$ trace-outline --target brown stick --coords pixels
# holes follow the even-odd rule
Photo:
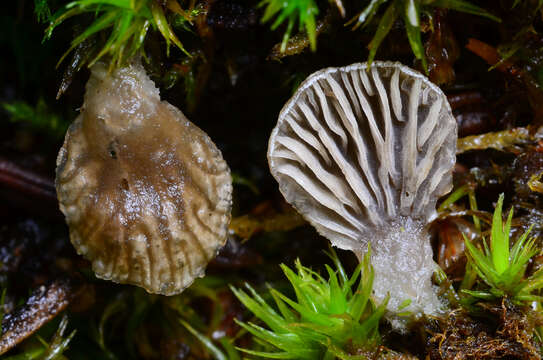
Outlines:
[[[56,193],[54,183],[52,179],[36,173],[31,170],[23,168],[7,158],[0,157],[0,185],[29,195],[35,197],[50,200],[56,202]]]

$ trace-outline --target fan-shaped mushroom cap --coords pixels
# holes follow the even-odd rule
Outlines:
[[[87,85],[84,104],[81,113],[69,129],[58,156],[56,186],[60,207],[70,228],[70,238],[78,252],[90,260],[97,277],[140,286],[150,292],[170,295],[178,293],[191,284],[196,277],[202,276],[208,262],[225,242],[230,215],[232,186],[230,172],[218,149],[208,136],[185,117],[180,110],[166,102],[161,102],[158,90],[146,74],[144,68],[138,62],[110,73],[104,64],[94,65]]]
[[[425,227],[435,215],[436,200],[452,188],[452,169],[455,162],[456,123],[446,98],[440,89],[419,73],[398,63],[386,62],[374,62],[370,68],[367,64],[355,64],[341,68],[328,68],[314,74],[304,81],[282,110],[269,142],[268,158],[271,171],[278,182],[283,195],[318,231],[336,246],[362,254],[371,242],[376,278],[374,284],[375,295],[382,300],[390,292],[389,309],[395,311],[405,299],[412,299],[412,304],[407,310],[429,313],[438,313],[441,305],[432,289],[431,276],[435,269],[428,234]]]

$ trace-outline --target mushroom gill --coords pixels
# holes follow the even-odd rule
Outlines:
[[[337,247],[354,251],[360,259],[371,243],[373,266],[375,270],[374,295],[380,302],[389,294],[388,310],[393,314],[402,311],[410,311],[416,314],[438,314],[445,308],[438,298],[430,278],[437,266],[433,260],[428,224],[436,215],[435,205],[438,198],[451,190],[457,133],[456,123],[446,98],[440,89],[419,73],[398,63],[386,62],[375,62],[371,65],[355,64],[346,67],[324,69],[307,78],[282,110],[269,142],[268,157],[271,172],[278,182],[283,195],[317,230]],[[391,315],[395,327],[402,327],[402,322]],[[401,306],[411,301],[408,307]]]
[[[208,262],[225,242],[230,218],[232,183],[230,171],[219,150],[206,134],[187,119],[179,109],[160,99],[159,92],[137,60],[126,67],[108,73],[107,65],[99,63],[92,67],[81,113],[69,129],[57,159],[56,186],[60,207],[69,226],[71,240],[77,251],[91,261],[97,277],[140,286],[153,293],[168,295],[179,293],[203,273]]]

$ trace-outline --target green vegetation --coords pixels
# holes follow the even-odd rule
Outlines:
[[[537,11],[538,10],[543,6],[543,0],[537,0],[537,6],[535,10]],[[514,0],[513,6],[512,7],[514,8],[521,3],[522,0]]]
[[[91,14],[96,18],[84,31],[74,38],[69,49],[61,58],[59,63],[72,51],[85,41],[89,40],[103,30],[110,30],[109,35],[102,48],[94,52],[88,61],[89,66],[106,55],[111,57],[111,67],[119,67],[132,56],[141,52],[149,29],[158,30],[166,41],[168,52],[170,43],[174,43],[177,47],[190,56],[174,32],[165,14],[165,10],[158,2],[151,0],[77,0],[69,3],[62,9],[52,16],[46,0],[35,0],[35,12],[40,22],[51,18],[51,25],[47,28],[45,38],[49,39],[56,27],[69,18],[82,14]],[[428,68],[421,38],[421,14],[434,7],[455,10],[484,17],[496,21],[500,19],[481,8],[465,0],[371,0],[357,16],[351,20],[355,28],[368,26],[376,19],[376,31],[368,47],[370,51],[368,61],[372,62],[380,45],[392,28],[393,24],[399,19],[403,20],[409,42],[415,57],[421,61],[424,69]],[[281,43],[280,52],[285,52],[289,40],[296,25],[300,31],[305,30],[312,50],[316,50],[317,43],[316,18],[319,13],[319,8],[314,0],[262,0],[258,6],[265,8],[261,20],[263,24],[275,18],[270,26],[273,31],[286,22],[286,27]],[[177,15],[171,24],[182,22],[183,26],[175,26],[187,30],[187,23],[191,22],[193,15],[190,11],[183,10],[177,1],[169,1],[167,7]],[[379,8],[388,3],[386,9],[379,20]]]
[[[92,36],[106,29],[110,29],[109,36],[102,48],[93,55],[88,62],[88,66],[92,66],[97,61],[107,55],[111,58],[111,68],[120,66],[133,56],[141,52],[149,29],[158,30],[166,41],[168,52],[170,43],[174,43],[177,47],[189,55],[169,24],[163,8],[157,1],[151,0],[78,0],[69,3],[54,15],[50,25],[46,31],[45,39],[51,38],[54,29],[67,19],[77,15],[86,14],[93,15],[96,19],[83,32],[74,38],[69,49],[61,58],[59,64],[73,50],[85,41],[89,40]],[[174,1],[177,6],[170,6],[185,16],[178,3]]]
[[[295,264],[297,273],[284,265],[280,266],[294,289],[296,302],[275,289],[270,289],[270,294],[275,303],[277,310],[266,302],[251,286],[246,285],[250,295],[242,290],[231,288],[236,296],[255,316],[267,325],[269,330],[253,323],[238,323],[246,330],[253,335],[256,341],[260,342],[266,351],[242,349],[245,353],[268,358],[297,359],[351,359],[345,350],[346,346],[373,352],[380,341],[378,329],[379,322],[385,311],[386,301],[376,308],[370,300],[373,281],[373,270],[370,264],[370,250],[356,269],[352,277],[348,277],[335,252],[331,254],[336,270],[326,265],[329,280],[325,280],[321,275],[302,265],[298,259]]]
[[[216,360],[239,360],[241,359],[240,355],[238,351],[234,346],[232,340],[225,337],[221,337],[220,342],[225,351],[222,350],[216,345],[206,336],[197,330],[184,320],[180,319],[180,323],[195,337],[196,337],[207,351]]]
[[[68,319],[67,315],[64,315],[61,320],[56,331],[49,342],[45,341],[41,336],[37,335],[25,342],[29,343],[24,352],[16,355],[5,357],[4,360],[33,360],[37,359],[44,360],[63,360],[67,358],[62,354],[67,350],[69,345],[76,333],[74,329],[69,335],[64,336],[68,323]]]
[[[282,39],[280,51],[284,53],[288,41],[290,37],[297,20],[299,30],[305,29],[310,42],[312,51],[316,51],[316,22],[315,17],[319,14],[319,10],[314,0],[291,0],[287,1],[281,0],[263,0],[258,7],[267,6],[261,20],[263,23],[267,22],[277,15],[276,19],[271,26],[271,30],[276,30],[283,22],[287,21],[287,27]]]
[[[487,285],[487,289],[473,290],[463,289],[462,291],[474,298],[488,300],[499,299],[507,296],[514,302],[519,303],[543,300],[541,296],[534,293],[543,288],[543,269],[538,269],[532,276],[526,277],[526,270],[531,259],[540,252],[535,243],[536,237],[528,238],[531,228],[520,236],[510,249],[510,234],[513,212],[512,208],[504,225],[502,219],[502,208],[504,196],[502,193],[499,198],[493,217],[491,231],[490,246],[483,237],[483,249],[478,248],[464,236],[468,259],[467,272],[464,278],[470,278],[470,272],[474,271],[483,282]]]
[[[500,19],[481,8],[467,1],[460,0],[371,0],[367,6],[350,22],[355,22],[355,28],[368,26],[376,16],[380,7],[386,3],[390,3],[379,20],[374,37],[368,45],[370,51],[368,61],[371,63],[374,59],[378,49],[382,42],[390,31],[396,20],[400,18],[403,19],[408,39],[412,50],[416,58],[421,61],[424,69],[428,69],[423,45],[421,39],[421,12],[426,9],[434,7],[454,10],[485,17],[492,20],[500,22]]]
[[[9,118],[11,122],[24,124],[32,129],[32,130],[45,133],[56,139],[63,137],[68,127],[69,123],[58,114],[51,111],[43,98],[40,97],[35,106],[33,106],[23,101],[18,101],[10,103],[4,103],[0,104],[5,111],[9,114]]]
[[[34,0],[35,10],[34,10],[36,17],[39,22],[44,23],[50,20],[52,15],[48,2],[48,0]]]

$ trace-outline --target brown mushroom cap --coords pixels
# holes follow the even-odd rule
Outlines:
[[[69,129],[57,160],[56,188],[61,210],[65,215],[70,229],[70,238],[77,251],[91,261],[97,277],[140,286],[153,293],[168,295],[179,293],[203,273],[208,262],[225,243],[230,218],[232,183],[229,169],[220,152],[208,136],[186,118],[180,110],[160,99],[159,92],[138,62],[109,73],[105,64],[94,65],[86,89],[85,99],[81,113]]]

